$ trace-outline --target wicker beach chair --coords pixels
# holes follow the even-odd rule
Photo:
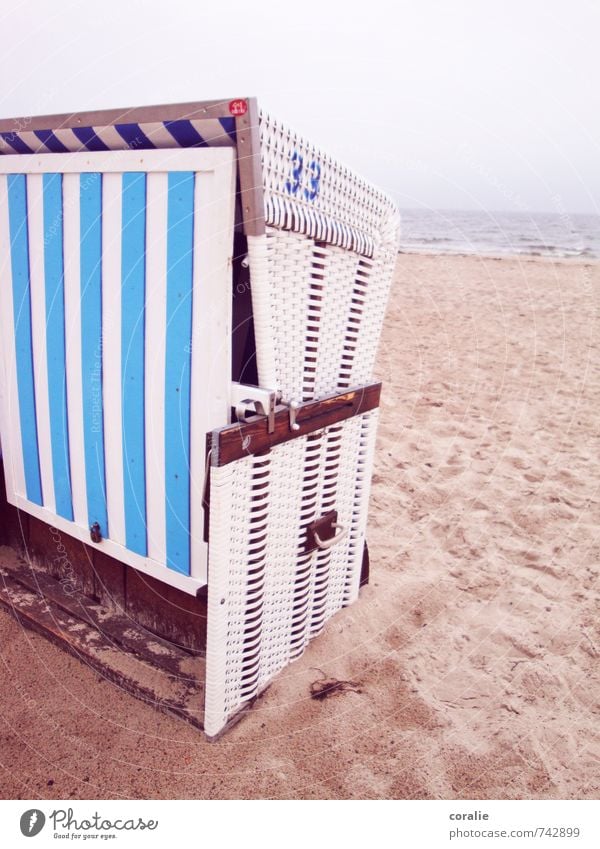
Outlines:
[[[258,111],[255,99],[234,100],[0,122],[0,297],[2,348],[0,423],[8,501],[45,522],[98,547],[113,558],[190,594],[208,591],[204,727],[209,738],[217,736],[287,663],[298,657],[334,613],[357,598],[364,558],[366,522],[380,387],[372,382],[372,371],[396,255],[399,218],[392,201],[313,146]]]

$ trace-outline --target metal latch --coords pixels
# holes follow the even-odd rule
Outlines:
[[[289,418],[289,427],[290,431],[298,431],[300,427],[296,420],[297,413],[301,405],[299,401],[293,399],[288,402],[282,400],[281,403],[288,408]]]
[[[267,418],[268,433],[272,434],[275,430],[275,410],[278,399],[278,393],[274,390],[231,382],[231,406],[235,408],[236,417],[240,421],[244,421],[248,412],[262,415]]]

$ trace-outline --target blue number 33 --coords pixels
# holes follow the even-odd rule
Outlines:
[[[291,174],[291,178],[286,181],[285,188],[287,193],[295,196],[301,188],[304,169],[304,164],[302,155],[295,149],[291,157],[292,167]],[[321,168],[319,163],[313,160],[308,167],[310,188],[306,187],[303,190],[303,195],[306,200],[313,201],[318,195],[320,184]]]

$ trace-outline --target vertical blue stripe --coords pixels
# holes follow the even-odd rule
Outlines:
[[[82,391],[86,485],[89,524],[98,523],[103,537],[107,536],[107,518],[104,453],[102,394],[102,299],[101,252],[102,248],[101,217],[102,178],[98,172],[80,175],[80,248]]]
[[[42,497],[37,434],[33,363],[30,288],[29,255],[27,221],[26,176],[21,174],[8,176],[9,223],[11,246],[11,263],[13,290],[13,303],[15,338],[16,365],[23,461],[27,500],[39,505],[43,503]]]
[[[189,461],[190,439],[190,385],[192,310],[194,172],[171,172],[168,177],[167,291],[166,363],[165,370],[165,458],[166,532],[167,566],[179,572],[190,575],[190,484]]]
[[[55,501],[57,514],[68,520],[73,520],[72,498],[71,490],[67,409],[64,291],[63,240],[62,174],[43,174],[44,270],[45,278],[47,364],[51,447]]]
[[[124,173],[123,178],[122,201],[122,423],[125,525],[127,548],[141,555],[147,555],[144,404],[145,252],[146,179],[145,173]]]

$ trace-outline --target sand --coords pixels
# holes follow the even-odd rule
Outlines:
[[[599,615],[600,441],[600,263],[402,255],[399,261],[377,369],[385,385],[369,526],[372,578],[357,604],[336,617],[300,660],[278,677],[252,712],[220,741],[209,745],[201,733],[136,701],[37,635],[21,630],[7,614],[0,614],[1,746],[0,795],[7,798],[597,798],[600,790],[600,619]],[[357,685],[320,702],[309,698],[309,684],[324,675],[352,681]]]

